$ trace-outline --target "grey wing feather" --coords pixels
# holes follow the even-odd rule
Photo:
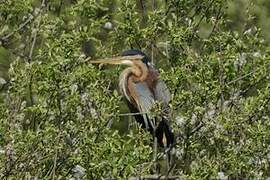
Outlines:
[[[141,82],[143,83],[137,83],[135,84],[135,88],[137,95],[139,103],[139,105],[141,109],[142,112],[148,112],[152,107],[155,102],[155,101],[154,97],[152,93],[145,82]]]
[[[156,100],[160,101],[164,103],[166,106],[169,103],[170,99],[170,92],[165,83],[163,82],[165,81],[159,80],[158,81],[156,85],[156,88],[154,89],[154,93]]]
[[[150,90],[145,82],[140,82],[142,83],[136,83],[135,85],[135,89],[137,94],[138,100],[138,106],[140,111],[144,113],[147,113],[153,106],[155,102],[154,96]],[[149,125],[153,128],[154,126],[152,121],[148,121],[148,118],[146,114],[141,115],[143,116],[144,122],[147,129],[149,126],[148,122],[152,123]]]

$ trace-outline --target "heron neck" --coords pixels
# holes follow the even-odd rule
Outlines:
[[[143,62],[139,61],[138,62],[134,62],[134,65],[126,69],[129,69],[129,78],[132,78],[133,82],[140,82],[145,81],[148,75],[148,69],[147,67]]]
[[[148,70],[145,64],[141,62],[135,62],[133,66],[126,68],[121,74],[119,80],[119,85],[121,93],[130,101],[131,101],[129,95],[135,96],[134,89],[134,84],[138,82],[142,82],[146,80],[148,75]]]

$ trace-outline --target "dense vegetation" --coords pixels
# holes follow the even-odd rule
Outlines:
[[[140,49],[147,53],[160,70],[162,77],[171,91],[170,114],[172,127],[177,137],[174,159],[175,165],[170,173],[186,179],[265,179],[270,176],[270,76],[269,35],[270,9],[268,0],[259,0],[253,3],[246,0],[229,1],[213,0],[152,0],[147,2],[138,0],[26,0],[22,1],[6,0],[0,2],[0,171],[0,179],[25,179],[29,178],[50,179],[72,178],[99,179],[126,179],[132,176],[140,176],[150,174],[153,168],[151,141],[151,135],[134,125],[132,117],[127,114],[127,108],[117,88],[118,75],[122,68],[109,66],[94,66],[89,63],[89,59],[119,55],[124,50],[132,48]],[[161,166],[161,173],[165,174],[165,168]],[[162,166],[162,154],[160,160]]]

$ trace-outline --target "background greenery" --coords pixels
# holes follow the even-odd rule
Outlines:
[[[149,175],[153,166],[150,135],[132,122],[132,118],[125,115],[127,109],[117,89],[118,74],[123,68],[107,66],[94,66],[85,61],[87,57],[96,58],[119,55],[123,50],[131,48],[141,49],[148,54],[159,69],[172,94],[171,107],[171,123],[177,138],[174,158],[175,166],[171,173],[186,179],[265,179],[270,176],[270,112],[269,55],[270,5],[268,0],[249,1],[245,0],[228,1],[214,0],[153,0],[149,1],[131,0],[26,0],[22,1],[6,0],[0,2],[0,97],[0,179],[25,179],[29,178],[60,179],[72,178],[99,179],[126,179],[131,176]]]

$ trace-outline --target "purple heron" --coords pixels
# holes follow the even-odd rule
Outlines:
[[[164,82],[160,79],[159,75],[159,71],[151,64],[147,55],[142,52],[138,50],[131,49],[123,52],[122,57],[103,59],[104,60],[91,61],[91,63],[114,64],[120,64],[130,66],[124,69],[119,78],[119,86],[121,94],[126,98],[128,106],[131,112],[135,114],[135,118],[137,122],[141,124],[142,128],[144,128],[151,132],[151,134],[157,138],[157,141],[160,146],[166,148],[170,147],[174,142],[174,135],[170,128],[168,119],[165,115],[159,118],[158,117],[152,118],[147,114],[155,104],[157,101],[161,102],[164,108],[164,113],[168,108],[168,104],[170,100],[170,93],[167,87]]]

